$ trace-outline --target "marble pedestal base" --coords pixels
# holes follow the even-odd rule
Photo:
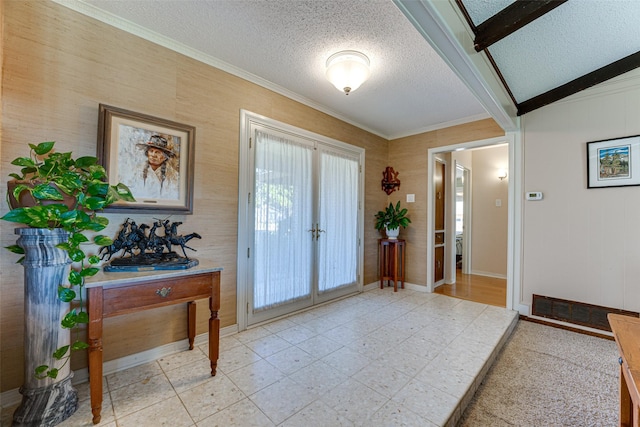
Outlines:
[[[63,380],[51,385],[36,389],[20,388],[20,392],[23,396],[21,404],[13,414],[13,427],[26,427],[55,426],[71,416],[76,410],[78,406],[78,399],[77,392],[71,383],[72,373]]]

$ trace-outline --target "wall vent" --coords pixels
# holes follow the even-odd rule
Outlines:
[[[600,306],[579,302],[556,298],[533,294],[533,302],[532,315],[553,319],[606,331],[611,331],[607,318],[607,313],[613,313],[627,315],[634,317],[640,317],[640,313]]]

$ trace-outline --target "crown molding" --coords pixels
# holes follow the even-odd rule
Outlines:
[[[141,26],[98,8],[81,0],[50,0],[60,5],[116,28],[181,54],[255,84],[340,120],[373,134],[388,140],[388,135],[354,121],[347,117],[329,108],[265,79],[211,56]]]

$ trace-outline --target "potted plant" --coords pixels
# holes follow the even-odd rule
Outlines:
[[[406,228],[411,221],[407,216],[408,210],[405,208],[401,208],[399,200],[395,206],[391,202],[386,209],[378,212],[375,216],[376,219],[375,228],[380,231],[385,229],[388,239],[395,239],[399,235],[399,227]]]
[[[98,211],[118,200],[135,201],[129,189],[124,184],[108,185],[105,168],[99,165],[96,157],[72,158],[72,153],[52,152],[55,142],[43,142],[37,145],[29,143],[30,157],[18,157],[10,163],[22,167],[20,174],[9,174],[14,180],[8,183],[7,199],[11,210],[0,219],[29,226],[16,229],[16,234],[21,235],[16,244],[6,248],[13,252],[25,255],[18,261],[25,268],[25,384],[21,389],[23,402],[14,415],[14,422],[29,424],[35,421],[56,424],[71,415],[77,405],[77,397],[70,384],[71,373],[68,364],[73,351],[85,349],[89,346],[78,338],[78,325],[89,323],[88,315],[84,308],[82,288],[85,278],[96,274],[99,270],[96,264],[101,260],[95,255],[89,256],[81,249],[81,245],[92,241],[99,246],[111,244],[112,240],[104,235],[96,235],[91,240],[84,234],[102,231],[109,223],[107,218],[97,215]],[[60,389],[71,388],[73,394],[65,404],[70,410],[46,407],[47,400],[61,402]],[[42,399],[45,392],[54,395],[55,399]],[[78,301],[77,306],[69,310],[69,302]],[[70,338],[72,329],[76,333],[72,344]],[[52,361],[45,365],[38,358]],[[66,378],[57,379],[60,373],[66,374]],[[67,381],[67,385],[59,385],[59,381]],[[61,317],[59,324],[54,320]]]

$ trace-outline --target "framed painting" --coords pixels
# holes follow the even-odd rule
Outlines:
[[[587,188],[595,188],[629,186],[635,186],[640,185],[640,135],[621,138],[590,142],[587,143]]]
[[[193,196],[195,127],[115,107],[100,104],[99,111],[98,150],[97,156],[107,172],[110,184],[123,183],[130,188],[136,201],[130,202],[119,201],[104,210],[124,212],[176,214],[191,214],[193,210]]]

